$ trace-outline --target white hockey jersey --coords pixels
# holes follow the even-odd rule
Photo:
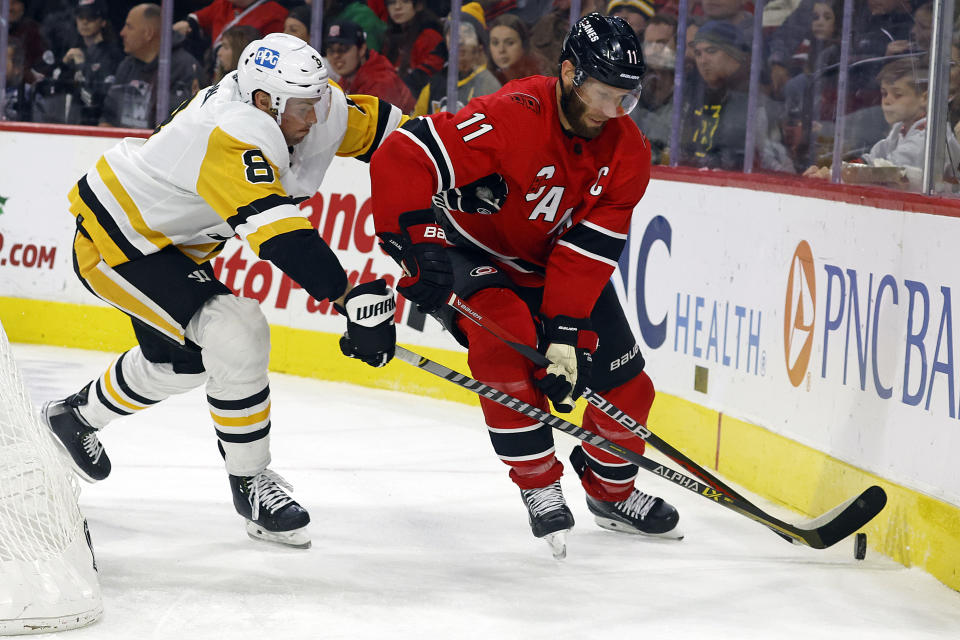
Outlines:
[[[372,96],[347,96],[332,82],[328,114],[320,113],[327,105],[318,105],[318,122],[296,147],[288,147],[274,117],[241,101],[234,73],[215,85],[202,90],[176,110],[148,139],[127,138],[106,152],[69,193],[70,210],[110,267],[174,246],[199,264],[217,255],[225,241],[237,233],[259,256],[261,244],[285,232],[311,228],[294,199],[314,194],[335,154],[367,161],[385,136],[407,119],[397,108]]]

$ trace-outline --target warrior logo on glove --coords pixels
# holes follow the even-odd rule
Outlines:
[[[370,366],[381,367],[391,360],[395,352],[396,336],[394,317],[396,306],[394,293],[382,278],[355,286],[345,296],[343,305],[335,304],[336,310],[347,318],[347,331],[340,340],[340,347],[343,354],[348,357],[360,359]]]

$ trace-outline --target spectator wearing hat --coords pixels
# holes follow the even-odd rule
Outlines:
[[[222,34],[227,28],[238,25],[246,25],[256,28],[263,35],[282,31],[288,10],[273,0],[214,0],[209,5],[188,15],[186,20],[177,21],[173,26],[174,30],[184,36],[200,37],[208,45],[212,44],[215,49],[219,46]],[[198,35],[202,32],[203,36]]]
[[[376,96],[398,107],[405,113],[412,111],[415,101],[409,89],[398,76],[395,69],[386,57],[368,48],[365,43],[365,34],[358,24],[347,21],[337,21],[329,24],[324,38],[325,54],[330,66],[340,77],[339,84],[346,94],[360,94]]]
[[[687,104],[680,159],[682,163],[703,167],[739,171],[743,169],[747,123],[747,94],[750,63],[750,46],[739,29],[732,23],[721,21],[708,21],[701,26],[692,42],[696,66],[701,83]],[[761,169],[793,172],[792,163],[770,128],[767,113],[768,100],[762,98],[757,106],[754,123],[757,155]]]
[[[700,18],[701,24],[711,21],[725,22],[736,26],[740,31],[742,39],[748,43],[752,43],[753,15],[744,9],[745,0],[701,0],[703,14]]]
[[[626,21],[641,41],[643,41],[644,31],[650,19],[654,17],[655,13],[653,5],[646,0],[612,0],[607,4],[606,11],[607,15],[614,17],[619,17]]]
[[[96,125],[99,121],[103,104],[109,85],[113,82],[115,72],[124,55],[108,19],[108,8],[104,0],[79,0],[76,6],[74,19],[76,29],[72,45],[61,58],[61,69],[53,74],[62,77],[67,84],[66,93],[79,99],[80,111],[76,116],[68,114],[63,118],[43,117],[44,121],[75,122],[88,125]],[[58,89],[51,83],[48,87],[45,82],[38,90],[38,104],[42,101],[46,107],[51,107]]]
[[[439,18],[429,9],[425,7],[423,0],[387,0],[386,7],[388,14],[387,28],[382,51],[391,62],[414,96],[418,96],[431,77],[443,68],[447,54]]]
[[[99,125],[151,129],[156,126],[156,88],[161,27],[161,10],[159,5],[146,3],[137,5],[130,9],[124,26],[120,33],[126,55],[118,66],[113,84],[109,87]],[[199,87],[199,65],[196,59],[180,46],[174,46],[171,52],[170,65],[169,105],[172,109],[194,94]]]
[[[484,14],[481,5],[476,2],[469,2],[462,6],[460,19],[457,97],[458,103],[448,111],[457,111],[465,105],[474,97],[494,93],[502,86],[487,66],[486,50],[488,39]],[[436,113],[447,109],[447,65],[443,70],[431,78],[418,97],[414,112],[416,116]],[[447,48],[451,46],[450,34],[446,33]]]

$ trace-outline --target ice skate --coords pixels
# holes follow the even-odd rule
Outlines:
[[[76,409],[86,403],[89,384],[83,390],[62,400],[48,402],[43,406],[42,415],[54,440],[66,456],[75,472],[86,481],[92,483],[105,479],[111,473],[111,462],[97,436],[97,429],[91,426]]]
[[[306,527],[310,520],[308,512],[287,494],[293,487],[279,475],[268,468],[254,476],[229,476],[235,507],[238,513],[247,520],[246,526],[248,535],[253,539],[262,540],[299,548],[308,548],[312,545]]]
[[[627,499],[616,502],[607,502],[596,499],[589,495],[586,496],[587,505],[599,527],[614,531],[672,539],[683,539],[683,534],[677,527],[679,516],[677,511],[673,506],[659,498],[635,489]]]
[[[676,527],[680,516],[675,508],[658,497],[649,495],[635,489],[627,499],[616,502],[605,502],[586,495],[587,506],[600,527],[614,531],[673,539],[683,539],[683,533]],[[570,461],[576,473],[582,478],[587,468],[587,462],[582,447],[578,446],[571,452]]]
[[[564,499],[559,480],[545,487],[541,488],[521,490],[521,495],[528,510],[530,526],[535,537],[544,539],[548,544],[555,559],[562,559],[566,557],[566,534],[574,525],[574,518]]]

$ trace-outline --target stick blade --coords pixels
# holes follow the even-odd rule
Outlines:
[[[850,536],[865,525],[882,511],[887,501],[886,492],[880,487],[875,485],[870,487],[858,496],[844,503],[801,528],[805,531],[804,540],[809,546],[819,549],[825,549]]]

